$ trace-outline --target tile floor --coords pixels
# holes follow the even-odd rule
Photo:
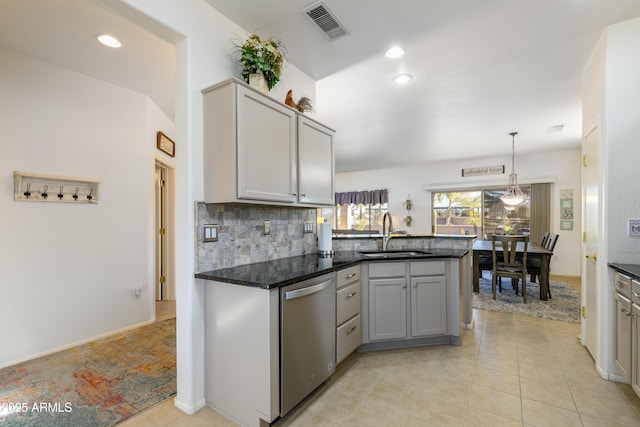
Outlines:
[[[591,357],[578,341],[580,325],[502,313],[474,310],[475,328],[465,332],[462,346],[439,346],[356,354],[343,363],[331,380],[275,426],[590,426],[640,426],[640,400],[627,385],[602,380],[596,372]],[[160,426],[236,426],[232,422],[207,407],[190,416],[178,410],[171,399],[121,424],[122,427]]]

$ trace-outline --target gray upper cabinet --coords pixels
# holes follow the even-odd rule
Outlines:
[[[333,184],[334,176],[333,131],[318,123],[303,116],[298,116],[298,166],[299,200],[300,204],[323,205],[334,205],[334,195]]]
[[[294,203],[296,199],[296,115],[290,109],[244,87],[237,86],[237,197],[241,199],[250,199]]]
[[[308,118],[237,80],[231,79],[203,90],[204,98],[204,189],[205,201],[211,203],[250,203],[293,206],[324,206],[333,205],[333,175],[334,169],[333,146],[333,131]]]

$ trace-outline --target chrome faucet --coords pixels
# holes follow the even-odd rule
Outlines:
[[[383,217],[382,226],[383,244],[382,248],[384,252],[385,251],[387,250],[388,243],[391,238],[390,235],[391,231],[393,227],[392,218],[388,211],[386,212]],[[386,221],[388,217],[389,225],[388,229],[386,229]]]

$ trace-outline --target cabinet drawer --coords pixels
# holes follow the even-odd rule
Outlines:
[[[620,273],[617,271],[614,280],[615,291],[621,294],[628,298],[632,297],[631,296],[631,278]]]
[[[361,339],[362,335],[361,330],[361,319],[360,315],[358,315],[341,326],[337,328],[336,357],[336,365],[342,361],[359,347],[361,343]]]
[[[357,282],[342,288],[337,291],[336,312],[336,325],[340,325],[348,319],[359,313],[361,309],[361,295],[360,288],[361,290],[360,282]]]
[[[361,275],[360,271],[361,269],[360,265],[359,265],[337,271],[336,274],[336,283],[338,289],[348,284],[359,280]]]
[[[445,261],[442,260],[438,261],[428,261],[410,262],[410,276],[436,275],[445,275],[446,271]]]
[[[370,263],[368,267],[369,267],[369,278],[380,277],[404,277],[406,273],[405,272],[405,262],[393,262],[389,263],[385,262],[377,262],[375,263]]]

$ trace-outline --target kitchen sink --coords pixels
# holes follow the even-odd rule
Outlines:
[[[373,258],[399,258],[416,257],[420,257],[433,254],[432,252],[417,250],[389,250],[385,251],[359,251],[363,256]]]

